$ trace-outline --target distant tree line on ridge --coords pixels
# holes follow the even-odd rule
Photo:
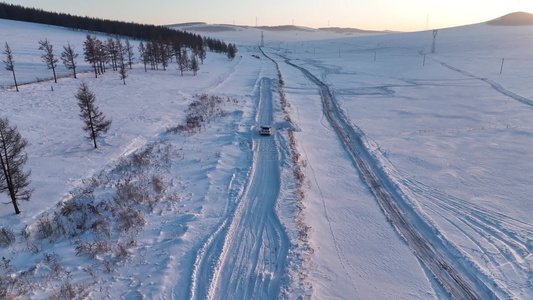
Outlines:
[[[27,8],[22,6],[0,2],[0,18],[5,19],[28,22],[59,26],[75,29],[106,33],[113,35],[127,36],[133,38],[141,40],[162,40],[166,41],[179,40],[183,45],[192,49],[200,47],[206,46],[212,51],[220,53],[227,53],[230,48],[227,44],[220,40],[209,38],[203,38],[199,35],[169,28],[169,27],[101,19],[96,18],[75,16],[63,13],[49,12],[34,8]]]

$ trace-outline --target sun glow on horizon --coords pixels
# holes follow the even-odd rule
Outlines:
[[[169,1],[165,0],[146,1],[142,0],[95,0],[87,1],[53,0],[42,1],[36,0],[2,0],[7,3],[78,15],[160,25],[190,22],[203,22],[216,24],[261,25],[273,26],[278,25],[295,25],[315,28],[324,27],[349,27],[370,30],[414,31],[466,25],[488,21],[510,13],[519,11],[533,13],[533,0],[496,0],[492,1],[480,0],[408,0],[403,1],[393,0],[370,1],[356,0],[293,0],[289,1],[273,0],[258,3],[244,0],[229,0],[225,1],[209,0],[199,0],[192,2],[184,0]]]

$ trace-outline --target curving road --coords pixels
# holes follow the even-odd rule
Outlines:
[[[499,295],[503,296],[501,291],[490,284],[486,284],[482,273],[469,266],[458,251],[450,246],[438,236],[434,229],[423,220],[408,204],[404,195],[398,190],[390,179],[383,171],[364,145],[364,133],[356,126],[351,124],[338,105],[328,86],[304,68],[292,63],[286,58],[285,63],[300,70],[306,77],[318,87],[322,100],[324,113],[341,140],[345,148],[362,177],[377,200],[387,217],[399,233],[405,240],[423,264],[450,295],[455,299],[497,299]]]

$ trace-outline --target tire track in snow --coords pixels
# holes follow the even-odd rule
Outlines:
[[[340,264],[347,276],[354,290],[355,294],[358,294],[358,290],[352,276],[348,270],[348,267],[357,274],[362,277],[358,271],[354,268],[346,258],[345,254],[341,247],[332,225],[325,199],[323,192],[316,178],[316,174],[310,162],[307,162],[310,168],[313,175],[314,180],[320,195],[326,221],[327,221],[330,235],[333,242],[336,254]],[[320,119],[320,124],[329,131],[335,131],[325,124],[324,123],[325,118],[323,114]],[[269,56],[261,49],[262,54],[274,63],[277,67],[279,72],[279,67],[277,62]],[[305,149],[302,144],[301,147],[306,157],[307,155]],[[314,84],[310,79],[306,77],[307,82],[314,85]],[[296,107],[296,111],[299,117],[299,112]],[[368,284],[372,285],[371,283]]]
[[[479,80],[483,81],[492,86],[493,89],[504,95],[520,102],[529,106],[533,106],[533,100],[526,98],[515,93],[505,88],[500,84],[494,81],[487,78],[481,77],[478,76],[457,68],[450,65],[444,62],[435,60],[443,66],[453,71],[458,72],[466,76]]]
[[[428,199],[425,203],[426,209],[431,210],[435,215],[439,215],[457,229],[477,247],[474,251],[480,252],[483,256],[488,271],[492,274],[497,272],[502,279],[517,275],[533,284],[532,270],[528,260],[533,251],[533,225],[524,222],[507,216],[501,213],[473,205],[468,202],[450,195],[438,189],[425,185],[420,182],[411,180],[407,182],[411,191]],[[510,265],[514,271],[510,275],[504,272],[508,269],[506,265]],[[457,225],[457,221],[461,222],[465,227]]]
[[[197,255],[189,299],[275,299],[279,297],[281,284],[285,273],[289,242],[288,237],[276,213],[275,208],[280,188],[280,167],[275,135],[263,137],[254,132],[254,160],[248,185],[234,212],[227,217],[218,230],[214,233],[200,250]],[[259,85],[259,107],[256,119],[260,124],[271,124],[273,120],[272,95],[270,78],[261,78]]]
[[[434,229],[421,218],[410,206],[406,201],[405,197],[380,167],[364,145],[364,133],[357,127],[349,122],[348,118],[344,115],[335,100],[328,86],[304,68],[294,64],[285,58],[287,64],[298,69],[318,87],[322,98],[324,113],[344,145],[353,162],[389,220],[415,253],[419,259],[449,294],[456,299],[495,299],[503,292],[479,279],[477,270],[473,270],[457,250],[448,246],[448,243],[437,236]]]

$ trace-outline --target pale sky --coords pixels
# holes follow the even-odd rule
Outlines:
[[[314,28],[323,27],[348,27],[371,30],[383,30],[414,31],[464,25],[487,21],[512,12],[521,11],[533,13],[533,0],[329,0],[185,0],[14,0],[16,1],[0,0],[7,3],[78,15],[142,23],[161,25],[198,21],[217,24],[256,25],[262,26],[291,25],[305,26]]]

